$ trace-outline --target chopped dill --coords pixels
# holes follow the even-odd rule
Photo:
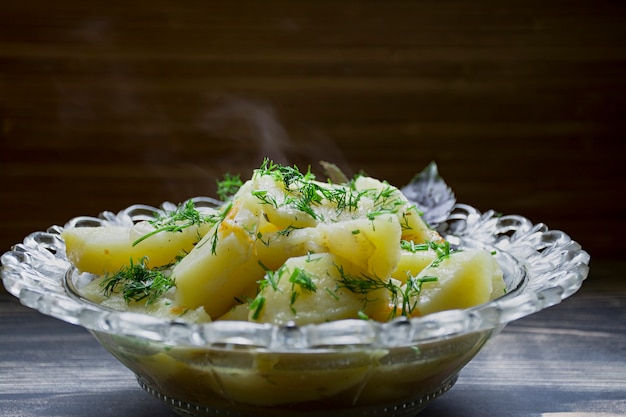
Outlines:
[[[360,310],[357,313],[357,315],[358,319],[365,320],[369,320],[369,316],[364,312]]]
[[[284,229],[277,232],[276,231],[277,235],[286,237],[290,235],[292,231],[302,228],[294,226],[292,225],[290,225]]]
[[[434,282],[438,280],[438,278],[433,276],[427,276],[419,277],[408,274],[408,277],[403,289],[401,286],[402,303],[401,310],[401,316],[410,316],[417,306],[418,299],[417,298],[421,292],[422,288],[422,284],[429,282]],[[394,308],[392,311],[392,316],[395,316],[396,312]]]
[[[265,303],[265,297],[263,296],[259,293],[255,299],[250,303],[249,308],[253,313],[252,312],[252,317],[253,321],[258,319],[263,308]]]
[[[278,285],[278,281],[279,281],[284,269],[284,265],[277,270],[273,271],[266,266],[259,260],[258,262],[259,264],[265,272],[264,279],[266,281],[261,283],[263,287],[269,283],[269,284],[274,291],[279,291]]]
[[[284,202],[280,203],[265,190],[256,190],[251,193],[264,204],[268,204],[277,208],[281,206],[289,206],[308,215],[316,220],[324,221],[324,216],[315,210],[315,206],[320,206],[326,201],[332,204],[338,213],[345,211],[356,211],[360,200],[365,195],[372,192],[369,190],[356,191],[353,186],[339,186],[335,187],[331,184],[325,186],[321,183],[315,181],[315,177],[310,168],[303,174],[296,166],[283,166],[275,163],[265,158],[260,168],[256,170],[254,175],[258,176],[269,175],[282,184],[285,194]]]
[[[244,184],[239,175],[232,175],[227,172],[222,180],[216,180],[217,188],[217,194],[220,200],[224,201],[228,200],[234,196],[241,187]]]
[[[387,289],[391,291],[394,290],[394,285],[390,280],[386,281],[377,277],[372,276],[365,274],[358,276],[346,273],[341,265],[336,265],[340,275],[339,284],[339,288],[345,288],[353,293],[366,296],[372,292],[381,289]]]
[[[327,287],[324,287],[325,291],[334,299],[337,301],[341,300],[340,299],[336,292],[332,290]]]
[[[259,231],[256,235],[257,239],[262,242],[265,246],[269,247],[270,245],[270,240],[268,237],[267,240],[263,240],[263,233]]]
[[[253,190],[251,192],[253,196],[260,200],[262,204],[265,204],[270,205],[274,207],[278,207],[278,204],[275,198],[271,195],[265,190]]]
[[[431,247],[429,243],[424,243],[418,244],[412,241],[402,240],[400,244],[401,249],[409,251],[413,253],[415,253],[419,251],[426,251],[430,249]]]
[[[386,214],[395,214],[397,213],[397,209],[383,208],[367,213],[367,218],[371,221],[375,220],[375,218]]]
[[[157,217],[149,222],[156,229],[138,238],[132,243],[132,247],[136,245],[152,236],[162,232],[180,232],[184,229],[195,225],[199,225],[205,223],[215,223],[214,216],[203,216],[195,207],[193,200],[189,200],[182,204],[178,205],[176,209],[163,215]]]
[[[293,271],[289,278],[289,282],[293,285],[291,286],[290,303],[290,307],[293,314],[295,315],[296,311],[293,306],[301,293],[309,293],[317,291],[317,287],[310,276],[302,268],[296,267]],[[299,287],[300,291],[298,291],[294,288],[297,286]]]
[[[129,266],[124,266],[113,275],[106,274],[104,279],[100,284],[103,289],[104,295],[108,297],[113,293],[117,293],[120,289],[124,299],[128,304],[132,301],[137,302],[146,299],[146,306],[157,301],[159,297],[175,285],[174,279],[164,274],[161,269],[149,269],[147,265],[147,258],[143,257],[137,265],[131,258]]]
[[[443,243],[432,242],[428,242],[433,250],[434,249],[437,255],[437,258],[433,260],[430,266],[434,268],[438,267],[442,261],[449,258],[452,252],[448,240]]]
[[[390,318],[395,318],[399,309],[402,316],[407,316],[411,315],[417,306],[417,296],[421,293],[422,283],[437,281],[437,277],[428,276],[422,277],[414,277],[409,275],[404,285],[398,285],[395,280],[385,280],[365,274],[358,276],[346,273],[341,266],[336,266],[340,274],[339,287],[344,288],[354,293],[362,296],[365,303],[369,302],[368,296],[374,291],[383,289],[389,292],[391,301],[393,308],[391,309]]]
[[[401,249],[409,251],[413,253],[420,251],[424,251],[431,250],[435,251],[436,257],[429,266],[435,268],[439,266],[441,262],[450,257],[450,255],[454,253],[460,251],[451,249],[448,241],[445,241],[442,243],[434,241],[428,241],[424,243],[415,243],[412,241],[402,240],[400,244]]]
[[[317,288],[312,278],[302,268],[296,267],[289,278],[289,282],[292,283],[292,291],[296,285],[304,292],[308,293],[317,291]]]

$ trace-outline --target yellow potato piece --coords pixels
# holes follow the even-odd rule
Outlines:
[[[417,306],[418,311],[423,315],[445,310],[469,308],[490,301],[494,286],[494,281],[502,280],[502,273],[491,253],[483,250],[468,250],[460,252],[454,252],[448,258],[444,259],[435,267],[427,267],[419,273],[417,279],[428,276],[437,277],[435,282],[426,282],[422,285]]]
[[[396,188],[386,182],[363,176],[358,177],[348,184],[340,185],[315,181],[309,176],[300,176],[290,168],[280,169],[270,165],[270,170],[259,169],[221,209],[214,212],[212,219],[218,223],[185,228],[180,232],[159,232],[132,246],[135,241],[155,230],[148,222],[141,222],[132,227],[86,227],[66,229],[63,233],[68,259],[79,271],[100,275],[117,272],[120,268],[147,258],[147,267],[153,268],[167,265],[176,286],[161,298],[175,310],[154,310],[158,305],[145,309],[151,314],[175,314],[186,311],[195,312],[194,320],[248,320],[281,324],[293,321],[300,325],[367,316],[374,320],[384,321],[398,314],[421,315],[448,309],[465,308],[486,302],[504,293],[505,286],[501,270],[491,253],[476,250],[454,253],[439,262],[434,249],[413,252],[402,249],[401,240],[420,244],[431,242],[444,243],[442,237],[425,223],[416,207]],[[123,298],[98,295],[98,288],[93,286],[93,299],[117,309],[135,309],[134,303],[125,307]],[[310,278],[317,290],[312,290],[290,281],[290,277],[299,271]],[[438,277],[434,282],[420,282],[421,288],[406,287],[408,278]],[[258,284],[271,276],[287,276],[277,281],[278,286]],[[259,292],[265,303],[261,309],[254,309],[252,300]],[[351,276],[348,284],[345,273]]]
[[[316,226],[318,219],[300,210],[298,210],[291,204],[285,204],[287,194],[283,183],[268,175],[254,176],[250,182],[250,187],[247,191],[248,195],[243,197],[249,200],[247,204],[254,213],[262,213],[266,220],[281,230],[290,227],[295,227],[299,228]]]
[[[238,304],[233,307],[226,313],[220,317],[215,320],[232,321],[248,321],[249,307],[248,303],[243,304]]]
[[[351,261],[360,267],[369,274],[379,277],[387,278],[396,269],[400,254],[400,242],[401,228],[397,217],[392,214],[379,215],[372,220],[363,218],[332,223],[321,223],[314,227],[295,229],[285,233],[269,226],[263,226],[258,229],[261,233],[255,243],[255,249],[259,258],[269,269],[276,270],[289,258],[303,256],[309,253],[333,253]]]
[[[131,228],[113,226],[68,228],[63,231],[62,236],[66,246],[66,254],[71,263],[81,272],[87,272],[100,275],[117,271],[123,266],[129,265],[131,258],[136,264],[144,257],[148,258],[147,265],[152,268],[167,265],[173,262],[176,257],[192,250],[194,246],[206,232],[210,226],[207,224],[188,227],[179,232],[164,232],[158,233],[144,240],[133,246],[133,242],[155,229],[146,222],[141,222]]]
[[[212,321],[201,306],[195,309],[184,308],[173,305],[172,292],[168,292],[153,303],[148,303],[144,300],[137,301],[131,300],[127,302],[124,298],[122,293],[118,291],[114,291],[107,295],[103,294],[103,282],[108,278],[105,276],[101,276],[80,289],[81,295],[93,302],[114,310],[147,313],[155,317],[171,319],[183,319],[190,322],[201,323]]]
[[[389,296],[385,289],[374,291],[368,295],[368,303],[364,300],[362,296],[340,286],[340,266],[344,273],[359,277],[364,271],[349,261],[338,256],[328,253],[322,253],[289,259],[285,264],[274,276],[275,288],[268,284],[262,290],[260,295],[264,298],[264,304],[255,320],[255,309],[249,312],[249,321],[267,322],[281,325],[290,322],[302,325],[359,317],[359,311],[369,315],[380,310],[388,312]],[[308,290],[303,286],[293,283],[290,278],[300,273],[312,282],[316,289]]]
[[[226,219],[214,230],[210,231],[200,243],[184,258],[173,268],[172,275],[176,283],[176,305],[192,308],[203,306],[210,318],[217,318],[228,312],[236,303],[237,298],[258,280],[262,278],[264,271],[257,259],[253,254],[253,247],[250,233],[231,219]],[[213,249],[211,240],[214,232],[218,232],[217,243]]]
[[[439,233],[429,227],[420,215],[416,207],[412,206],[404,210],[402,217],[403,226],[402,239],[415,242],[416,243],[425,243],[429,241],[443,242],[443,238],[439,234]]]
[[[322,245],[324,241],[324,235],[322,229],[318,227],[311,227],[289,230],[281,230],[261,217],[255,243],[255,252],[259,258],[268,269],[275,270],[282,266],[288,258],[303,256],[309,253],[316,253],[327,252],[327,248]]]
[[[392,272],[391,277],[405,283],[409,276],[416,276],[434,260],[438,257],[435,251],[430,249],[428,250],[420,250],[413,252],[406,250],[401,250],[399,261],[396,269]]]
[[[323,244],[330,252],[349,260],[365,270],[368,274],[385,279],[396,269],[400,255],[400,247],[401,227],[397,217],[393,214],[378,215],[372,219],[364,218],[336,223],[320,225],[324,233],[324,240]]]
[[[393,207],[393,201],[397,203],[399,209],[396,214],[402,226],[402,239],[412,241],[416,243],[424,243],[428,241],[442,241],[441,237],[437,232],[433,230],[425,223],[416,207],[410,203],[408,199],[395,187],[374,178],[362,176],[356,179],[354,186],[357,191],[372,190],[376,191],[378,198],[373,198],[371,194],[359,201],[359,214],[364,215],[371,211],[375,211],[376,206],[384,201],[385,207]]]

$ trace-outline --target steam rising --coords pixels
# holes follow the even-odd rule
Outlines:
[[[250,162],[246,160],[252,151],[256,156],[252,159],[261,159],[266,156],[278,163],[289,164],[289,154],[293,152],[296,147],[289,139],[286,129],[279,123],[274,109],[267,104],[230,96],[224,99],[213,109],[207,112],[200,121],[201,128],[210,136],[222,141],[231,142],[229,148],[240,149],[242,153],[234,153],[228,158],[246,164]]]
[[[128,192],[133,193],[133,183],[149,191],[158,202],[168,199],[174,201],[200,195],[215,195],[215,181],[226,173],[240,174],[245,180],[265,157],[283,165],[296,165],[304,171],[310,165],[315,174],[321,177],[320,159],[334,163],[350,176],[351,172],[336,144],[327,135],[307,125],[306,115],[291,116],[289,130],[282,124],[276,108],[266,102],[228,94],[211,93],[213,86],[203,85],[207,80],[198,79],[198,91],[159,88],[163,76],[175,75],[153,69],[149,56],[133,58],[113,59],[110,53],[120,47],[113,31],[115,22],[102,18],[92,18],[67,32],[68,40],[88,48],[92,54],[72,61],[72,65],[92,72],[94,77],[77,82],[70,77],[50,75],[57,99],[56,116],[60,134],[55,140],[60,141],[69,149],[85,148],[93,150],[91,162],[85,164],[85,175],[103,176],[98,171],[101,160],[111,165],[111,158],[119,169],[114,172],[107,172],[109,184],[129,178]]]
[[[240,174],[244,180],[248,178],[252,170],[258,167],[264,158],[269,158],[275,162],[285,165],[297,165],[301,170],[305,170],[310,166],[319,177],[323,171],[319,164],[320,160],[331,161],[350,173],[339,149],[328,137],[310,129],[300,129],[300,135],[296,138],[290,137],[285,126],[280,122],[276,109],[267,103],[237,96],[208,97],[209,104],[207,110],[200,114],[194,125],[196,144],[190,144],[188,139],[183,139],[185,146],[195,146],[197,152],[191,155],[182,155],[170,152],[180,144],[175,139],[167,152],[170,165],[178,165],[182,171],[191,173],[196,180],[200,179],[201,183],[187,188],[185,196],[213,194],[213,189],[216,179],[220,179],[225,173]],[[168,184],[179,188],[176,192],[180,192],[180,185]]]

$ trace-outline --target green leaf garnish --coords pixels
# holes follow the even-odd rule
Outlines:
[[[354,293],[362,296],[365,304],[370,301],[368,297],[373,292],[382,289],[389,291],[392,306],[390,318],[394,318],[397,314],[396,312],[399,308],[401,316],[407,316],[411,315],[417,306],[417,301],[416,297],[420,294],[423,283],[436,281],[438,278],[433,276],[423,277],[417,277],[409,276],[404,286],[396,284],[394,280],[384,280],[377,277],[365,274],[357,275],[359,276],[346,273],[341,266],[336,266],[340,274],[339,284],[339,288],[345,288]]]
[[[236,194],[243,184],[243,182],[239,175],[232,175],[228,173],[224,175],[222,180],[216,180],[217,188],[217,194],[221,201],[226,201]]]
[[[193,200],[189,200],[185,203],[180,205],[173,211],[157,217],[149,222],[156,229],[139,238],[132,243],[132,246],[134,246],[150,237],[162,232],[179,232],[186,228],[204,223],[214,223],[216,219],[212,216],[203,216],[195,207]]]
[[[124,266],[113,275],[107,274],[100,284],[103,288],[104,295],[108,297],[113,293],[119,292],[120,288],[124,299],[128,303],[132,301],[137,302],[146,299],[146,306],[157,301],[159,297],[175,285],[175,280],[164,274],[162,270],[158,269],[149,269],[147,265],[147,258],[145,257],[140,260],[139,264],[135,264],[131,258],[129,266]]]
[[[260,294],[257,295],[257,296],[249,306],[249,309],[253,312],[252,317],[253,321],[258,319],[263,308],[265,303],[265,297]]]

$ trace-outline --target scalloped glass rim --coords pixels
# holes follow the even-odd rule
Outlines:
[[[2,256],[2,278],[5,288],[25,305],[43,313],[94,331],[139,338],[174,346],[246,346],[278,351],[287,351],[355,346],[376,348],[419,344],[485,330],[501,328],[507,323],[561,302],[579,289],[588,273],[589,255],[564,232],[549,229],[543,224],[534,224],[520,215],[499,216],[493,210],[482,213],[466,204],[456,204],[447,219],[436,228],[453,245],[461,247],[479,246],[493,249],[508,260],[515,279],[507,294],[493,301],[470,309],[446,311],[412,319],[400,318],[386,323],[358,320],[345,320],[301,327],[226,321],[200,324],[193,324],[157,318],[144,314],[110,310],[80,298],[66,284],[66,275],[71,281],[73,270],[65,255],[65,246],[60,234],[64,227],[53,226],[46,231],[32,233]],[[118,213],[104,212],[98,217],[75,217],[64,226],[127,225],[140,220],[151,219],[155,214],[174,209],[175,204],[164,202],[160,208],[144,205],[133,205]],[[193,198],[199,209],[216,206],[221,202],[208,197]]]

